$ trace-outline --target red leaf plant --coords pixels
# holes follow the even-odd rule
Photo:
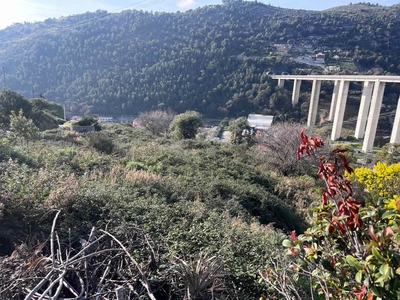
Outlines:
[[[348,150],[339,148],[332,150],[329,156],[321,156],[319,163],[318,177],[326,182],[326,188],[322,188],[322,204],[326,206],[331,198],[336,206],[337,210],[332,212],[330,225],[328,229],[331,234],[336,228],[342,233],[346,233],[346,229],[355,230],[362,224],[362,219],[358,216],[359,212],[359,209],[363,202],[357,201],[352,197],[353,190],[352,189],[351,182],[343,176],[343,169],[352,174],[353,170],[349,165],[347,158],[342,154]],[[317,150],[325,145],[324,141],[318,137],[308,137],[302,130],[300,134],[301,142],[297,150],[297,155],[299,159],[304,154],[316,156]],[[343,216],[347,216],[346,220],[340,221],[338,219]]]
[[[350,175],[353,171],[344,153],[348,150],[338,148],[333,150],[327,155],[317,157],[317,151],[326,144],[318,137],[308,137],[302,130],[300,134],[301,141],[297,151],[298,158],[307,155],[314,158],[318,166],[318,177],[324,181],[325,187],[321,189],[322,204],[313,209],[313,216],[310,226],[304,233],[297,236],[294,231],[290,232],[289,239],[282,241],[283,246],[287,246],[292,268],[278,268],[274,261],[272,265],[285,274],[290,270],[296,272],[293,278],[307,278],[310,284],[310,294],[301,297],[294,287],[283,282],[275,290],[287,299],[308,299],[316,293],[324,295],[326,299],[355,299],[362,300],[385,299],[399,299],[400,271],[399,241],[400,237],[400,198],[394,208],[385,207],[378,203],[383,200],[369,199],[365,202],[356,200],[353,195],[352,183],[343,175],[346,170]],[[273,279],[263,277],[266,282],[277,284],[280,272],[275,271]]]

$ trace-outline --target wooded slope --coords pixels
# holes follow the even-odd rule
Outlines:
[[[236,2],[232,4],[209,6],[181,13],[154,13],[139,11],[127,11],[112,14],[101,11],[30,24],[17,24],[0,31],[0,62],[6,68],[8,87],[30,97],[35,96],[42,92],[45,97],[67,105],[67,111],[71,114],[95,113],[116,115],[125,114],[136,114],[141,111],[159,108],[170,108],[178,112],[190,109],[199,111],[208,116],[237,116],[252,112],[268,113],[279,109],[269,98],[275,91],[275,83],[267,79],[268,71],[293,73],[306,66],[294,63],[290,58],[301,54],[307,45],[312,52],[324,51],[328,63],[335,64],[335,54],[351,64],[353,72],[399,73],[399,18],[400,6],[383,7],[364,4],[352,5],[324,11],[311,11],[284,9],[258,3]],[[278,52],[274,44],[278,43],[294,45],[291,52],[286,55]],[[341,72],[346,72],[346,65],[342,66]]]

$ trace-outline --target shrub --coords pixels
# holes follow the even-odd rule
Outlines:
[[[81,119],[81,120],[77,122],[77,125],[82,126],[89,126],[93,125],[98,122],[97,121],[93,116],[85,116],[85,117]]]
[[[140,113],[137,120],[142,126],[152,133],[156,135],[166,135],[169,129],[171,123],[174,118],[174,114],[171,112],[159,110],[154,110],[156,111],[144,112]]]
[[[201,116],[198,112],[194,111],[188,111],[184,113],[175,116],[172,122],[171,127],[174,136],[179,139],[192,139],[196,136],[198,129],[202,124],[202,120]]]
[[[363,167],[355,169],[353,174],[349,174],[350,177],[356,180],[365,186],[371,195],[372,199],[384,198],[387,207],[396,207],[396,202],[400,197],[400,163],[389,165],[385,163],[379,162],[373,166],[373,170],[368,168]]]
[[[88,140],[90,146],[103,153],[110,154],[113,152],[115,146],[112,139],[110,138],[97,133],[90,135]]]
[[[321,156],[318,161],[319,167],[318,175],[324,182],[326,186],[322,191],[322,202],[320,206],[314,209],[313,219],[311,225],[304,234],[296,236],[295,231],[291,233],[290,238],[283,241],[283,245],[288,248],[288,254],[294,258],[285,270],[281,268],[267,269],[263,274],[266,281],[276,283],[280,288],[276,291],[287,299],[294,297],[300,298],[295,287],[301,276],[305,276],[312,286],[312,294],[314,290],[328,299],[372,299],[376,297],[380,299],[398,299],[398,288],[400,284],[400,259],[398,249],[398,244],[400,240],[400,198],[396,202],[395,207],[384,207],[379,199],[375,199],[369,202],[359,201],[353,198],[352,184],[343,174],[345,169],[350,175],[353,171],[343,153],[347,150],[334,149],[329,156]],[[301,143],[298,149],[298,157],[307,154],[316,158],[316,151],[323,146],[323,141],[317,137],[309,138],[301,131]],[[286,285],[280,279],[283,273],[285,277],[291,274],[290,283]]]
[[[29,141],[38,138],[38,128],[34,124],[32,120],[25,117],[22,110],[20,110],[17,116],[14,111],[11,112],[10,119],[10,124],[11,136],[10,134],[11,139],[15,141],[19,140],[23,146],[25,143],[27,146]]]
[[[385,145],[384,145],[381,150],[376,153],[374,160],[375,163],[379,162],[383,162],[389,164],[400,162],[400,143],[389,143]]]
[[[287,176],[290,175],[309,174],[312,167],[312,165],[308,159],[300,160],[297,159],[295,153],[298,146],[298,132],[300,132],[303,126],[301,124],[291,123],[279,123],[272,126],[265,132],[263,132],[259,138],[259,143],[262,147],[265,159],[271,170],[278,172],[283,175]]]
[[[229,123],[229,131],[231,131],[231,143],[234,144],[239,144],[243,142],[250,144],[251,138],[251,129],[249,125],[246,117],[241,117],[235,120],[234,120]]]

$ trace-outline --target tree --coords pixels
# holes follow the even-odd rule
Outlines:
[[[231,143],[235,144],[239,144],[245,141],[249,144],[251,137],[251,129],[249,125],[246,117],[241,117],[234,120],[229,123],[229,131],[231,131]]]
[[[288,123],[278,123],[278,124],[271,126],[267,131],[263,132],[259,138],[259,143],[265,147],[265,151],[266,159],[271,168],[272,169],[286,176],[306,173],[310,170],[311,166],[310,162],[307,160],[298,160],[294,154],[298,146],[298,134],[303,128],[302,124]]]
[[[15,141],[19,140],[22,146],[24,145],[24,141],[28,146],[28,142],[36,138],[39,130],[34,124],[32,120],[25,117],[23,113],[22,108],[17,116],[14,111],[11,112],[10,119],[10,124],[11,138],[15,140]]]
[[[179,139],[192,139],[196,136],[198,129],[202,124],[202,120],[201,116],[198,112],[194,111],[189,111],[175,116],[172,122],[171,129],[174,136]]]
[[[174,118],[174,114],[172,112],[159,110],[154,110],[156,111],[143,112],[139,114],[138,118],[138,122],[145,128],[152,133],[156,135],[166,135],[167,132],[171,123]]]
[[[42,98],[39,95],[39,98],[35,98],[29,100],[33,107],[33,110],[38,111],[48,112],[50,114],[61,119],[65,118],[64,117],[64,109],[62,105],[60,104],[48,101],[46,99]]]
[[[16,92],[9,90],[4,90],[0,92],[0,122],[7,127],[10,123],[10,116],[12,115],[12,111],[17,111],[23,110],[25,115],[29,116],[32,109],[31,103],[22,96]]]

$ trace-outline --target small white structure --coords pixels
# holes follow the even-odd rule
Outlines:
[[[109,122],[113,122],[113,117],[103,117],[99,116],[98,120],[100,121],[98,122],[104,123]]]
[[[283,52],[287,52],[291,50],[292,46],[293,45],[287,44],[274,44],[274,47],[278,48],[277,49],[277,51]]]
[[[321,64],[325,63],[325,54],[321,53],[319,53],[315,55],[315,62],[317,63],[321,63]]]
[[[253,114],[249,114],[248,119],[249,126],[255,131],[260,130],[264,131],[268,129],[272,124],[274,116],[269,115]]]

